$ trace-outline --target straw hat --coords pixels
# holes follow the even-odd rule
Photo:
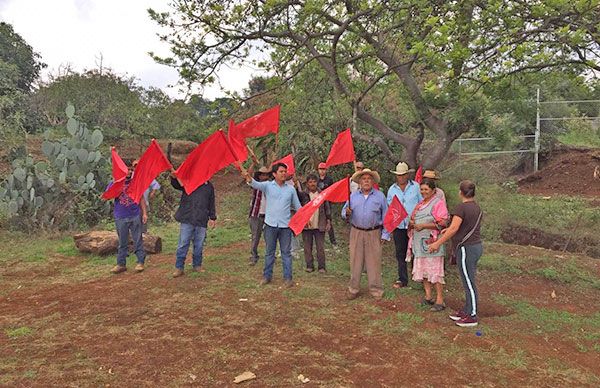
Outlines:
[[[265,174],[269,174],[273,171],[272,170],[265,166],[261,166],[258,171],[258,173]]]
[[[438,171],[434,170],[425,170],[423,174],[423,178],[427,178],[436,180],[441,179],[441,176]]]
[[[367,174],[371,176],[374,180],[376,184],[380,182],[380,176],[377,171],[374,171],[367,168],[363,169],[363,170],[355,172],[352,176],[351,180],[359,184],[359,181],[362,176],[362,175]]]
[[[396,167],[396,170],[390,170],[390,172],[396,175],[404,175],[410,172],[414,172],[414,169],[409,169],[409,167],[407,163],[403,162],[399,162]]]

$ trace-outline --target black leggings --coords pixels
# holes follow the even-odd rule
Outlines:
[[[465,305],[462,311],[472,316],[477,316],[478,294],[476,284],[476,274],[477,264],[482,254],[483,250],[482,244],[480,243],[473,245],[459,246],[456,253],[459,272],[465,291]]]

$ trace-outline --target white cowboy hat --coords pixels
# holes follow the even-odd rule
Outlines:
[[[409,169],[409,166],[404,162],[399,162],[396,167],[396,170],[390,170],[390,172],[396,175],[404,175],[410,172],[414,172],[414,169]]]
[[[367,168],[364,169],[353,174],[351,178],[353,182],[360,183],[359,181],[362,176],[362,175],[367,174],[371,176],[374,180],[376,184],[380,182],[380,176],[377,171],[374,171]]]

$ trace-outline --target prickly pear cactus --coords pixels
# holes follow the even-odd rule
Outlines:
[[[98,198],[108,178],[108,163],[99,150],[103,140],[102,132],[98,129],[89,130],[86,124],[79,121],[75,116],[75,108],[70,103],[65,110],[68,119],[66,127],[69,136],[58,140],[52,140],[48,131],[44,135],[45,139],[42,145],[42,151],[49,162],[35,162],[31,156],[14,160],[12,164],[13,169],[4,182],[0,183],[0,210],[9,217],[29,217],[35,223],[50,226],[54,225],[56,212],[68,220],[71,212],[101,212],[108,207]],[[69,202],[64,206],[60,206],[60,202]]]

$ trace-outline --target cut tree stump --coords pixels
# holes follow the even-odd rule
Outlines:
[[[75,244],[79,251],[86,253],[91,253],[99,255],[106,255],[115,254],[118,249],[118,237],[116,232],[106,231],[93,231],[85,233],[77,234],[73,236]],[[143,243],[145,251],[148,255],[162,252],[162,241],[160,237],[147,234],[143,235]],[[133,252],[133,243],[130,236],[129,243],[129,252]]]

